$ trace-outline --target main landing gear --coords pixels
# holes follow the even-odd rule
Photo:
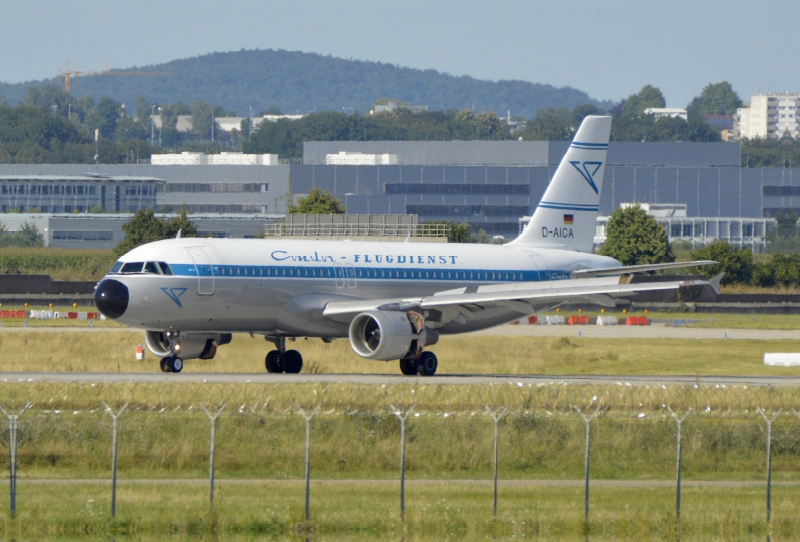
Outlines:
[[[419,358],[416,360],[408,360],[404,359],[399,361],[401,371],[404,375],[411,376],[417,375],[424,376],[432,376],[435,374],[438,367],[438,360],[435,354],[429,351],[423,351]]]
[[[267,338],[267,340],[272,340],[278,350],[273,350],[268,353],[265,360],[266,370],[270,373],[279,373],[296,374],[301,372],[303,365],[302,355],[297,350],[286,350],[285,343],[285,337],[278,337],[273,339]]]
[[[168,356],[161,359],[160,364],[160,368],[162,372],[169,373],[179,373],[182,371],[184,364],[183,360],[179,357],[175,356]]]

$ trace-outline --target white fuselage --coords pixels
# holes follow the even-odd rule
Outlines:
[[[129,274],[111,273],[104,278],[125,284],[129,293],[128,305],[116,321],[143,329],[209,332],[251,332],[272,335],[307,337],[347,337],[349,321],[322,316],[325,306],[332,301],[413,298],[461,288],[471,289],[490,284],[553,281],[570,278],[570,272],[580,269],[619,266],[617,261],[607,257],[574,251],[527,247],[473,244],[429,243],[391,243],[299,240],[245,240],[184,238],[160,241],[138,247],[122,257],[119,262],[166,262],[173,274],[146,272]],[[483,329],[519,318],[522,314],[510,308],[499,307],[480,312],[480,316],[463,323],[452,322],[439,328],[440,333],[458,333]]]

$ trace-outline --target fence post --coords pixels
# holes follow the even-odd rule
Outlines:
[[[18,442],[18,423],[19,417],[33,404],[28,402],[19,412],[15,413],[7,411],[0,405],[0,409],[6,416],[8,420],[9,442],[8,448],[9,454],[9,481],[10,503],[10,515],[11,519],[15,519],[16,505],[17,460]]]
[[[205,405],[201,404],[200,406],[210,420],[210,456],[209,465],[210,487],[210,506],[212,513],[214,508],[214,495],[215,473],[215,431],[216,421],[226,406],[224,404],[213,414],[207,409]]]
[[[305,519],[307,523],[310,518],[310,427],[311,421],[318,411],[321,405],[319,403],[312,412],[308,415],[301,407],[297,407],[299,412],[304,418],[306,422],[305,456]]]
[[[682,450],[682,423],[692,411],[691,407],[683,416],[678,416],[668,405],[666,407],[675,421],[677,430],[676,435],[676,517],[678,522],[680,522],[681,508],[681,472]]]
[[[601,408],[599,405],[592,414],[587,417],[584,413],[577,409],[576,410],[584,421],[585,425],[585,522],[588,526],[589,516],[589,492],[590,470],[590,425],[592,421],[598,414]]]
[[[775,413],[771,419],[767,417],[763,409],[759,407],[757,410],[765,421],[766,425],[766,444],[767,466],[767,480],[766,503],[766,519],[768,530],[771,522],[771,462],[772,458],[771,453],[771,444],[772,438],[771,431],[773,423],[781,413],[783,409],[780,409]]]
[[[115,414],[109,406],[104,401],[103,403],[106,413],[108,413],[112,420],[112,489],[111,512],[112,519],[116,517],[116,499],[117,477],[117,421],[118,419],[129,404],[128,402]]]
[[[400,411],[390,404],[390,408],[392,412],[400,420],[400,503],[401,521],[404,521],[405,503],[405,490],[404,486],[405,478],[405,421],[414,409],[413,405],[405,412]]]
[[[498,411],[492,411],[488,406],[484,405],[484,409],[491,417],[494,423],[494,440],[493,444],[494,460],[494,489],[493,512],[493,516],[496,520],[497,515],[498,493],[498,425],[499,421],[507,411],[507,407],[504,408]]]

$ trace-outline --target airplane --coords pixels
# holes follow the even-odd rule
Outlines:
[[[616,299],[641,292],[710,284],[718,291],[721,275],[709,281],[666,281],[640,284],[630,283],[632,273],[716,263],[707,261],[630,266],[592,252],[612,117],[588,116],[581,124],[530,221],[519,237],[505,245],[298,240],[177,238],[148,243],[123,255],[96,287],[93,296],[96,307],[107,318],[145,331],[146,347],[159,358],[162,372],[180,373],[186,359],[214,359],[217,348],[230,342],[234,333],[262,335],[276,346],[265,356],[265,369],[271,373],[299,373],[304,363],[300,352],[286,348],[286,339],[319,338],[326,342],[347,337],[354,352],[367,360],[398,361],[403,375],[431,376],[437,372],[438,358],[427,347],[436,344],[441,336],[482,330],[555,308],[567,302],[589,302],[613,308]]]

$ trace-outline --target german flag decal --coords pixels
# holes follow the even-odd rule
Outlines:
[[[574,220],[573,219],[573,215],[571,214],[564,214],[563,217],[563,221],[565,225],[573,225]]]

